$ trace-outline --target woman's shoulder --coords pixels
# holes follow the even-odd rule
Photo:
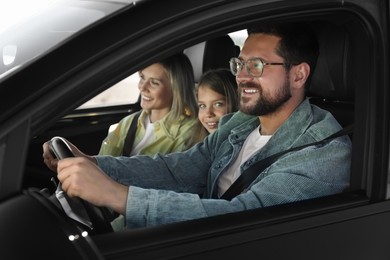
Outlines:
[[[176,128],[177,126],[177,131],[181,133],[182,134],[185,132],[190,132],[194,130],[198,123],[198,119],[196,118],[187,117],[183,116],[177,123]],[[173,126],[171,126],[171,129],[175,127]]]
[[[142,110],[135,112],[128,115],[124,117],[116,124],[116,129],[117,127],[118,131],[126,131],[129,129],[130,125],[133,121],[133,120],[137,115],[137,119],[138,117],[142,117]]]

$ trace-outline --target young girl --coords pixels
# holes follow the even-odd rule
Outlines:
[[[220,118],[226,114],[234,112],[238,110],[238,101],[237,84],[235,78],[229,70],[223,69],[214,69],[206,72],[202,75],[196,88],[196,95],[199,109],[198,116],[199,121],[203,127],[200,127],[199,132],[200,141],[209,134],[217,130]]]

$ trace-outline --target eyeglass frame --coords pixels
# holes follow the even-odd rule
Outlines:
[[[243,61],[240,59],[236,57],[232,57],[229,61],[230,66],[230,70],[233,75],[236,76],[241,72],[244,67],[246,68],[247,73],[253,77],[255,77],[259,78],[262,76],[264,68],[264,66],[269,65],[281,65],[286,66],[297,65],[297,63],[290,63],[272,62],[264,62],[263,59],[262,59],[258,57],[251,58],[245,61]],[[258,76],[253,75],[249,70],[247,66],[247,64],[249,61],[253,61],[254,60],[259,60],[262,65],[262,67],[260,75]],[[232,65],[233,59],[236,60],[240,61],[242,65],[241,66],[240,70],[235,74],[232,69]]]

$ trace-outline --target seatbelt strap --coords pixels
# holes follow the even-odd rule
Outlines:
[[[141,109],[140,111],[136,112],[133,119],[131,123],[128,131],[126,136],[122,152],[123,157],[124,156],[130,156],[135,137],[135,134],[137,129],[137,125],[138,119],[141,113]]]
[[[236,196],[244,191],[258,176],[262,172],[269,166],[277,160],[278,158],[287,153],[300,150],[306,147],[317,145],[316,146],[324,145],[328,141],[341,136],[349,134],[353,132],[353,124],[348,126],[333,134],[326,138],[319,141],[295,147],[289,149],[275,154],[265,158],[255,163],[245,170],[226,191],[220,198],[226,200],[230,200]]]

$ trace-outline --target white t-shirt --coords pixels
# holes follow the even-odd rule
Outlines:
[[[224,193],[241,174],[240,171],[240,166],[250,158],[253,154],[261,149],[268,142],[272,135],[260,135],[260,126],[255,129],[249,135],[245,141],[241,150],[235,162],[227,169],[221,175],[218,180],[218,196],[221,197]]]
[[[130,156],[137,155],[139,154],[142,149],[153,141],[154,131],[154,124],[150,122],[149,116],[147,116],[146,115],[144,124],[145,128],[145,134],[142,140],[136,145],[132,151],[131,150]]]

